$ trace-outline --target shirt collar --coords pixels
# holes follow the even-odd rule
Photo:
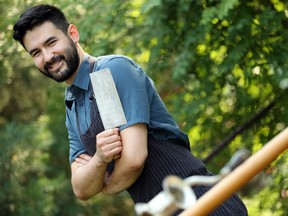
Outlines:
[[[72,85],[76,86],[84,90],[88,90],[90,80],[89,73],[89,57],[90,57],[86,52],[83,58],[82,62],[77,73]]]
[[[84,90],[88,90],[89,86],[90,79],[89,74],[90,70],[89,72],[90,65],[89,67],[89,60],[90,56],[87,54],[85,54],[82,61],[78,71],[72,85],[71,86],[67,86],[65,94],[65,102],[67,107],[71,110],[72,104],[73,106],[73,101],[75,100],[75,96],[79,94],[81,90],[80,89]]]

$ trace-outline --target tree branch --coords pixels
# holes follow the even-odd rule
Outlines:
[[[223,149],[227,146],[228,146],[231,141],[238,135],[240,134],[245,130],[251,127],[252,126],[265,116],[274,106],[279,99],[284,95],[286,91],[285,91],[272,101],[264,108],[249,120],[243,124],[236,128],[234,132],[223,140],[220,144],[215,146],[210,153],[202,161],[205,163],[209,162],[213,158]]]

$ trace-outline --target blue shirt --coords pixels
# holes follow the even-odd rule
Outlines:
[[[148,125],[148,135],[157,139],[167,141],[181,145],[189,149],[189,143],[187,135],[180,131],[176,123],[167,110],[156,90],[152,80],[147,75],[133,60],[125,56],[119,55],[98,56],[98,60],[94,67],[93,71],[97,71],[105,68],[110,68],[122,105],[128,123],[120,127],[121,130],[138,123],[144,123]],[[68,131],[70,150],[69,160],[71,164],[78,155],[86,152],[81,140],[80,135],[84,133],[89,127],[91,123],[90,112],[90,99],[93,92],[90,84],[89,69],[89,54],[85,55],[72,85],[67,87],[65,95],[66,109],[66,126]],[[76,112],[79,117],[78,119],[80,128],[77,127]]]

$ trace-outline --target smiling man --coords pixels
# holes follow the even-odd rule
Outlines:
[[[28,52],[32,57],[37,68],[45,75],[53,79],[58,82],[66,81],[68,84],[72,84],[73,79],[75,72],[79,68],[79,63],[83,57],[83,51],[78,54],[77,49],[74,42],[79,40],[79,36],[76,27],[73,25],[69,26],[69,33],[70,37],[67,35],[63,35],[63,31],[56,28],[52,22],[44,22],[42,26],[37,26],[31,30],[27,31],[27,32],[23,38],[23,44]]]
[[[68,132],[70,149],[69,158],[72,173],[71,180],[74,193],[79,199],[86,200],[99,193],[115,194],[127,189],[134,202],[148,202],[162,190],[162,180],[169,175],[176,175],[182,178],[186,178],[193,175],[211,175],[202,162],[191,154],[189,141],[187,135],[181,131],[163,103],[152,81],[137,63],[128,57],[121,55],[108,55],[95,58],[85,52],[79,44],[80,37],[76,26],[69,23],[61,10],[51,5],[37,5],[24,12],[14,26],[14,39],[19,42],[31,56],[37,68],[46,76],[58,82],[66,82],[67,86],[65,94],[66,114],[66,124]],[[110,68],[127,120],[127,124],[115,129],[104,130],[92,89],[89,75],[105,68]],[[236,194],[211,213],[211,215],[247,215],[246,207]],[[198,186],[193,188],[198,198],[211,188],[205,186]],[[182,211],[178,210],[175,215]]]

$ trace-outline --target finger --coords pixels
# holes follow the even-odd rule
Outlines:
[[[78,164],[78,166],[82,166],[88,163],[92,157],[87,154],[83,154],[79,155],[76,159],[75,157],[75,160]]]
[[[79,158],[76,158],[75,160],[78,164],[78,166],[82,166],[88,163],[88,161],[83,160]]]
[[[116,147],[112,149],[107,150],[105,151],[99,152],[99,156],[101,157],[103,161],[108,162],[112,161],[114,156],[119,154],[119,156],[122,150],[122,146],[117,146],[119,147]]]
[[[84,166],[86,164],[78,163],[78,167]]]
[[[119,135],[114,135],[109,137],[103,138],[104,137],[100,138],[99,136],[96,142],[96,148],[104,152],[109,151],[114,148],[117,147],[122,146],[122,143]]]
[[[114,134],[110,136],[105,138],[103,141],[108,144],[112,144],[117,143],[120,141],[121,141],[121,139],[119,135]]]
[[[121,156],[121,154],[118,154],[113,156],[113,160],[119,159]]]
[[[114,135],[118,135],[119,133],[119,128],[114,128],[112,129],[108,129],[102,132],[103,135],[107,137],[110,136]]]
[[[122,150],[122,146],[117,146],[119,147],[116,147],[110,150],[108,154],[111,155],[111,156],[113,160],[115,156],[119,158]],[[119,155],[119,157],[117,156],[115,155]]]
[[[104,145],[106,146],[101,147],[102,151],[105,152],[109,152],[115,149],[120,147],[122,150],[122,143],[121,141],[117,141],[112,143],[111,143]]]
[[[90,160],[87,160],[82,158],[79,157],[75,158],[76,163],[77,162],[86,163]]]
[[[88,161],[92,158],[90,155],[86,154],[81,154],[77,157],[85,160],[89,160]]]

